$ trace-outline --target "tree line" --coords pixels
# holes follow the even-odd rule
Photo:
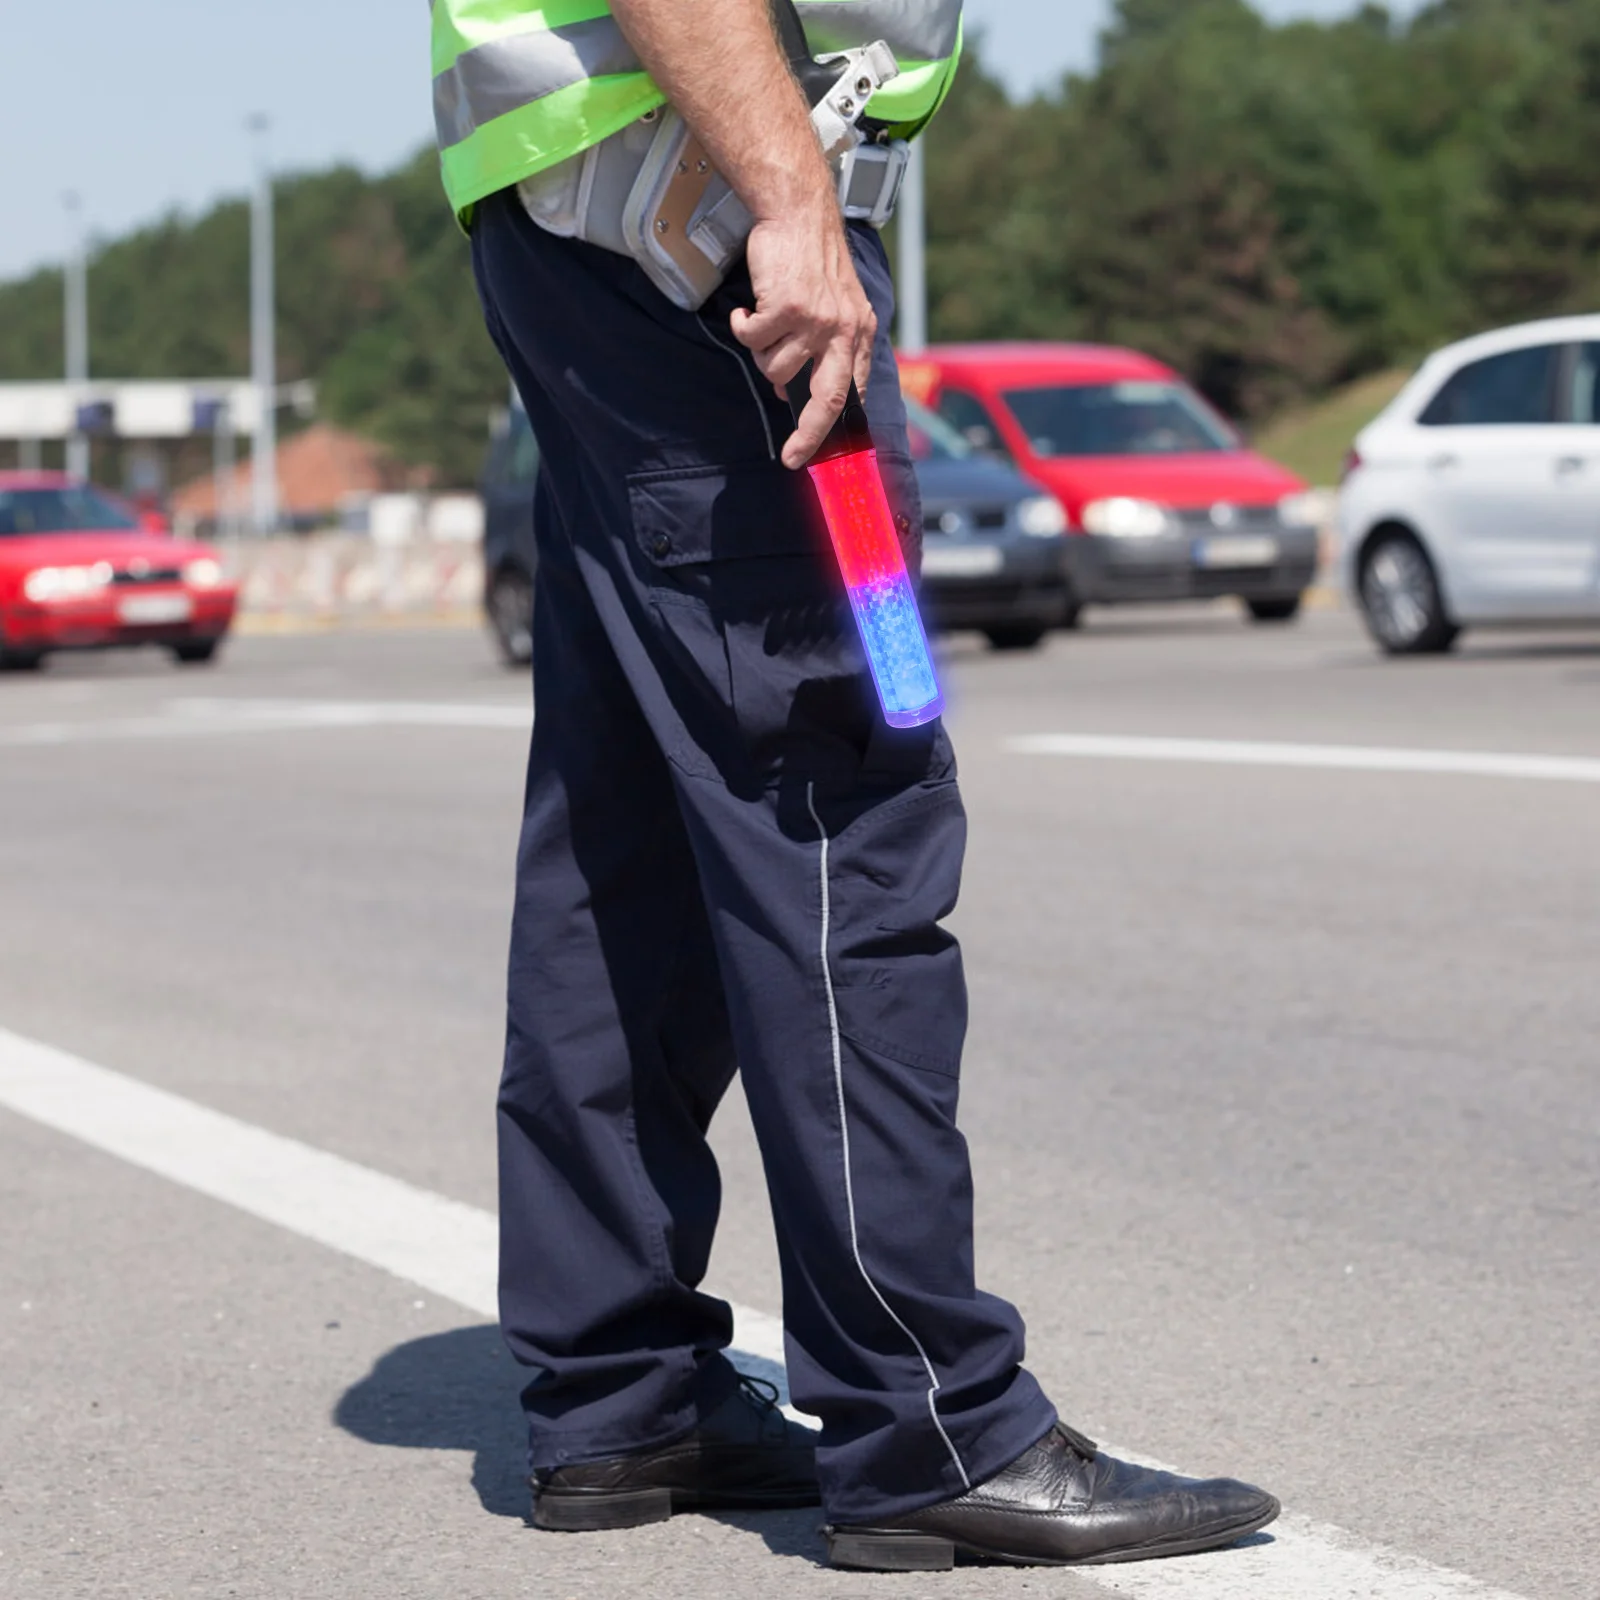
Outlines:
[[[1480,327],[1600,304],[1600,194],[1589,172],[1600,129],[1600,0],[1440,0],[1403,23],[1374,5],[1341,22],[1269,25],[1243,0],[1118,0],[1095,73],[1066,76],[1046,92],[1016,100],[984,69],[979,39],[928,138],[930,326],[935,339],[1076,338],[1131,344],[1171,361],[1227,412],[1249,422]],[[278,193],[280,373],[318,381],[322,415],[368,434],[446,483],[472,482],[481,460],[488,416],[504,397],[504,376],[479,322],[465,245],[441,197],[433,154],[426,152],[379,179],[343,169],[285,179]],[[195,220],[174,217],[97,250],[90,276],[95,371],[118,376],[220,375],[248,370],[248,209],[232,201]],[[53,377],[61,368],[60,274],[46,271],[0,289],[0,378]]]

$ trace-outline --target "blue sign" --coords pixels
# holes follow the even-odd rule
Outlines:
[[[75,432],[85,435],[109,435],[115,432],[114,405],[109,401],[95,401],[77,405],[75,417]]]
[[[229,407],[225,399],[213,398],[196,398],[193,402],[193,428],[196,433],[213,433],[221,431],[226,427]]]

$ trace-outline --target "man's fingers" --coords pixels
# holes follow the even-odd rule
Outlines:
[[[811,358],[806,345],[796,335],[780,341],[769,349],[756,353],[754,359],[758,369],[781,392],[802,369]]]
[[[754,227],[746,250],[756,308],[731,311],[730,332],[752,355],[757,369],[782,395],[811,361],[810,398],[782,452],[786,465],[798,469],[814,455],[842,411],[853,377],[864,391],[871,369],[876,320],[856,274],[846,239],[830,202],[827,216],[764,221]]]
[[[873,362],[873,338],[867,335],[857,345],[854,358],[854,378],[858,392],[865,398]]]
[[[794,470],[803,466],[819,448],[842,411],[847,400],[851,366],[851,356],[835,344],[819,361],[813,373],[810,399],[801,414],[794,432],[784,446],[782,456],[785,465]]]
[[[829,414],[823,402],[813,398],[804,409],[793,432],[783,447],[782,458],[784,465],[793,471],[804,466],[816,452],[832,427],[836,414]]]
[[[764,303],[752,311],[735,307],[730,316],[730,328],[737,340],[753,351],[758,352],[769,348],[787,337],[802,336],[813,320],[792,307]]]
[[[853,372],[858,392],[865,397],[872,368],[875,340],[878,327],[877,317],[870,305],[863,303],[864,319],[858,332],[853,364]]]

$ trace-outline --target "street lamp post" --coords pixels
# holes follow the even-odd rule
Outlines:
[[[233,421],[229,405],[225,400],[221,405],[213,440],[213,466],[216,501],[216,530],[219,537],[232,537],[236,531],[234,496],[235,458],[235,438]]]
[[[257,393],[258,415],[254,434],[252,467],[252,521],[256,534],[269,535],[277,526],[279,514],[276,468],[276,417],[274,244],[272,179],[266,137],[270,119],[260,114],[250,117],[248,127],[256,137],[256,181],[252,204],[251,241],[251,325],[252,381]]]
[[[84,402],[89,369],[86,243],[81,218],[81,198],[76,192],[63,195],[63,203],[69,218],[70,235],[64,275],[65,374],[74,408],[74,426],[67,443],[66,468],[77,479],[88,479],[90,468],[90,441],[79,425],[75,412]]]
[[[920,354],[926,347],[928,336],[925,239],[925,198],[923,141],[919,139],[911,143],[896,214],[899,248],[897,293],[899,314],[898,343],[903,354]]]

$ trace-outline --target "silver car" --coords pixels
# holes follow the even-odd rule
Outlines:
[[[1391,655],[1447,651],[1467,625],[1503,623],[1600,621],[1600,315],[1528,323],[1463,340],[1432,355],[1389,406],[1356,437],[1340,494],[1339,519],[1346,582],[1378,645]]]

